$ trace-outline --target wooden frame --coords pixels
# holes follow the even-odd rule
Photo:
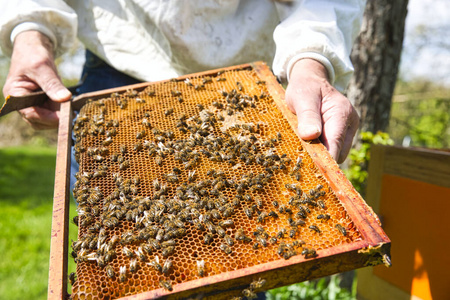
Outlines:
[[[383,256],[389,255],[390,241],[381,228],[378,218],[352,186],[331,156],[322,144],[318,140],[310,142],[301,141],[303,146],[307,151],[322,174],[327,180],[361,234],[362,240],[353,243],[318,251],[318,257],[314,259],[306,259],[300,255],[295,256],[288,260],[282,259],[248,268],[195,280],[175,285],[172,292],[159,289],[120,299],[182,298],[200,294],[205,297],[219,297],[228,291],[235,289],[242,289],[252,281],[261,277],[268,279],[264,288],[269,289],[366,266],[379,264],[383,262]],[[152,83],[144,83],[135,85],[80,95],[71,102],[63,103],[61,107],[61,119],[59,127],[57,161],[56,169],[51,248],[48,299],[67,299],[67,271],[69,184],[72,111],[80,109],[88,99],[98,99],[115,92],[124,91],[131,88],[140,91]],[[224,69],[253,68],[262,80],[265,80],[269,91],[281,111],[297,135],[297,117],[290,112],[285,103],[284,90],[276,80],[272,73],[265,63],[258,62]],[[214,70],[192,75],[209,75],[216,73],[220,70]],[[178,78],[185,79],[193,74]]]

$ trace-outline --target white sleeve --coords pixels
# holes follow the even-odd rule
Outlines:
[[[293,64],[301,58],[312,58],[322,63],[328,71],[330,81],[338,90],[343,91],[348,83],[353,72],[353,68],[350,58],[350,54],[353,42],[359,32],[365,5],[365,0],[336,0],[332,1],[312,0],[297,1],[290,6],[278,3],[277,6],[281,21],[274,31],[274,38],[276,45],[276,51],[273,66],[274,73],[282,80],[287,80]]]
[[[16,0],[12,1],[6,0],[1,0],[0,19],[0,46],[4,55],[11,56],[14,39],[19,33],[31,30],[36,30],[46,35],[53,42],[55,49],[55,55],[59,56],[72,46],[76,38],[77,32],[77,16],[73,9],[68,6],[64,1],[54,0]]]

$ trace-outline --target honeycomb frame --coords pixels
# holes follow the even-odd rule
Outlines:
[[[377,217],[351,185],[321,143],[317,141],[305,142],[299,139],[302,150],[306,152],[317,175],[317,181],[325,184],[332,195],[336,198],[357,231],[355,238],[345,243],[323,247],[318,249],[315,257],[296,255],[285,260],[281,257],[235,270],[229,270],[175,284],[171,292],[160,288],[126,296],[120,295],[121,299],[144,299],[164,297],[175,298],[196,296],[200,295],[205,298],[227,298],[244,289],[253,281],[263,277],[266,281],[264,290],[366,266],[380,264],[389,253],[390,241],[381,228]],[[140,92],[151,87],[171,81],[147,83],[81,95],[74,99],[73,102],[63,103],[61,110],[55,184],[54,211],[52,230],[52,240],[50,266],[49,297],[59,294],[61,299],[67,298],[64,288],[67,284],[67,259],[68,195],[68,183],[70,138],[73,132],[71,127],[72,109],[78,110],[89,101],[110,97],[112,93],[125,93],[130,90]],[[284,101],[284,91],[270,71],[264,63],[257,62],[249,64],[183,76],[173,82],[183,82],[187,79],[216,77],[219,72],[246,70],[252,70],[264,85],[268,94],[292,131],[297,135],[297,119],[287,108]]]

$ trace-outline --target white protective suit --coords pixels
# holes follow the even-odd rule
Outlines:
[[[293,63],[302,58],[312,58],[320,62],[327,68],[331,83],[341,92],[346,86],[353,70],[349,57],[353,41],[359,31],[365,0],[308,0],[300,1],[239,0],[68,0],[0,0],[0,45],[4,54],[10,55],[14,38],[22,31],[37,30],[48,36],[54,43],[56,55],[60,55],[72,46],[77,35],[88,49],[118,70],[143,81],[156,81],[179,76],[185,74],[260,60],[273,63],[273,71],[282,81],[287,78]]]

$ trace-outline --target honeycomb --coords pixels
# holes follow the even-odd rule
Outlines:
[[[268,92],[266,84],[252,67],[220,71],[209,75],[194,75],[185,79],[154,83],[138,90],[128,89],[85,104],[74,123],[75,155],[80,167],[73,192],[78,204],[78,216],[75,221],[79,227],[78,240],[71,243],[76,264],[76,279],[72,287],[72,299],[113,299],[162,288],[170,291],[176,284],[302,254],[307,259],[314,259],[316,251],[360,240],[360,233],[337,198]]]

